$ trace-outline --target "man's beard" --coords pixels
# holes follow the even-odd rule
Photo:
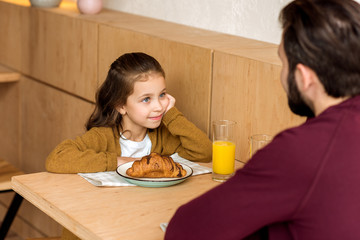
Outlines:
[[[305,102],[301,96],[295,81],[295,71],[291,71],[293,72],[289,72],[288,79],[287,78],[288,84],[288,91],[287,95],[288,99],[288,103],[289,107],[293,113],[302,116],[304,116],[309,118],[313,118],[315,116],[313,111],[312,110]]]

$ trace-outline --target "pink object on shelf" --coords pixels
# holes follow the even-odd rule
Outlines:
[[[102,8],[102,0],[77,0],[77,6],[79,11],[83,14],[96,14],[100,12]]]

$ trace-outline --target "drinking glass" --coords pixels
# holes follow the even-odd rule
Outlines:
[[[250,159],[256,152],[257,151],[262,148],[270,142],[271,142],[273,137],[271,135],[263,134],[257,134],[250,137]]]
[[[212,122],[213,136],[212,159],[212,167],[213,171],[212,175],[212,179],[216,181],[223,182],[233,176],[235,171],[235,130],[236,122],[228,120],[221,120]]]

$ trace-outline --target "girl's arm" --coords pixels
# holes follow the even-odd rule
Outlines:
[[[73,140],[66,140],[61,143],[51,152],[46,161],[46,168],[48,172],[63,173],[95,172],[115,170],[117,166],[117,152],[121,150],[116,148],[116,139],[111,128],[93,128],[82,135]]]
[[[139,160],[142,158],[125,157],[117,157],[117,164],[118,166],[125,163],[137,160]]]
[[[162,131],[162,141],[163,149],[167,152],[173,151],[173,153],[176,152],[182,157],[191,160],[196,161],[207,162],[211,161],[212,151],[212,144],[210,140],[207,135],[198,128],[183,115],[176,107],[172,107],[165,115],[162,120],[167,130],[171,134],[166,134],[166,130],[163,129],[159,130]]]

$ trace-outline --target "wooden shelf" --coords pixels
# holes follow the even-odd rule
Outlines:
[[[1,65],[0,66],[0,83],[17,82],[20,80],[21,76],[21,74],[17,72],[15,72]]]
[[[0,83],[16,82],[20,80],[21,74],[13,72],[0,72]]]

